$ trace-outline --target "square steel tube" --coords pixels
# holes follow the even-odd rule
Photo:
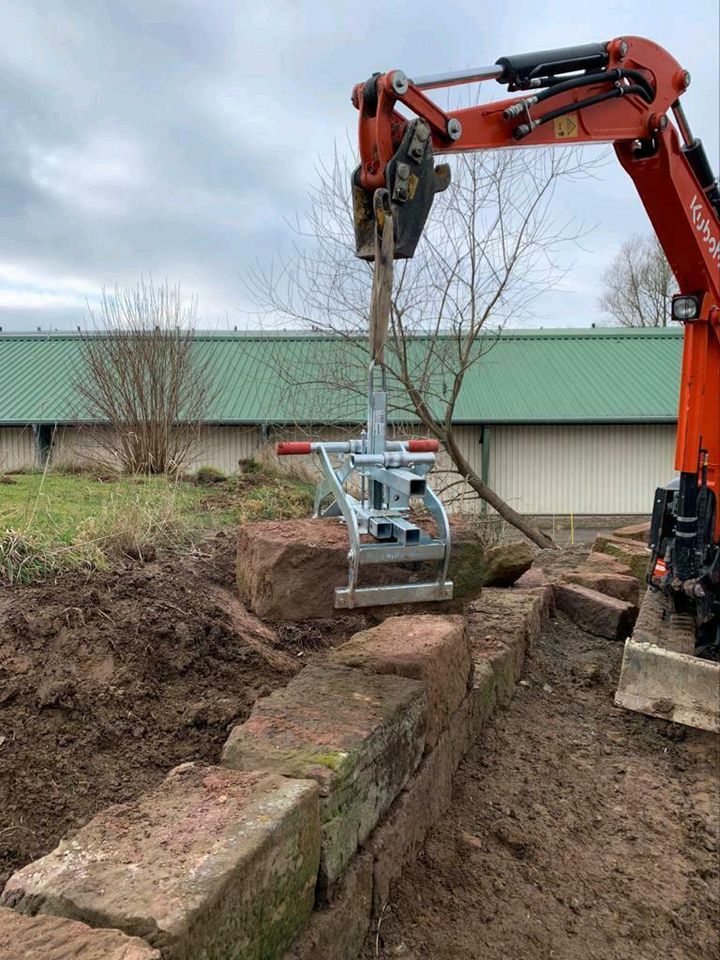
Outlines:
[[[406,520],[401,518],[396,518],[392,523],[394,536],[397,541],[402,544],[419,544],[421,531],[417,526]]]
[[[381,517],[369,517],[368,526],[369,533],[377,539],[382,540],[387,540],[392,538],[394,533],[392,520]]]
[[[416,496],[423,497],[426,491],[426,479],[405,468],[373,468],[367,472],[371,478],[396,491],[407,497]]]

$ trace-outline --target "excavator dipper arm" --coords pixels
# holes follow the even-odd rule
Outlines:
[[[357,256],[373,260],[373,192],[380,187],[388,190],[392,201],[396,257],[413,257],[436,193],[450,184],[450,166],[434,163],[434,155],[486,149],[612,143],[619,161],[632,179],[678,282],[680,292],[673,302],[673,318],[685,326],[676,455],[679,482],[657,490],[651,540],[652,560],[648,582],[672,596],[677,607],[690,604],[698,619],[713,635],[715,649],[720,650],[720,315],[720,192],[701,142],[693,136],[679,99],[690,84],[690,75],[667,51],[648,39],[630,36],[599,43],[499,58],[494,65],[442,76],[411,79],[399,69],[377,74],[354,88],[352,98],[359,113],[360,163],[352,178]],[[446,112],[430,98],[428,90],[488,80],[505,85],[513,97]]]

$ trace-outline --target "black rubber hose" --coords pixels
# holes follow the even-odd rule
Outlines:
[[[537,96],[537,103],[571,89],[604,81],[616,81],[622,79],[634,80],[636,85],[640,86],[644,92],[643,96],[647,103],[652,103],[656,94],[643,75],[639,71],[614,68],[614,69],[569,80],[542,91]]]
[[[627,91],[638,92],[647,103],[653,103],[655,93],[645,78],[639,71],[614,68],[614,69],[591,74],[585,74],[555,84],[533,95],[532,106],[550,98],[568,91],[606,81],[615,82],[621,79],[630,79],[636,82],[623,89]],[[514,116],[513,108],[518,104],[514,104],[503,112],[506,119],[510,119]]]
[[[514,138],[519,140],[530,134],[533,129],[549,121],[570,113],[619,96],[641,93],[643,89],[636,85],[630,85],[626,87],[617,87],[582,101],[560,107],[534,120],[532,126],[528,124],[520,124],[513,132]]]

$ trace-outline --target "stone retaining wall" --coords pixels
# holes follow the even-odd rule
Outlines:
[[[322,665],[305,668],[287,687],[258,702],[248,720],[231,732],[219,767],[185,764],[172,771],[163,783],[133,802],[105,810],[52,853],[13,875],[0,898],[0,925],[0,960],[44,960],[72,956],[71,941],[87,941],[87,956],[131,960],[345,960],[356,958],[403,865],[420,851],[428,831],[450,803],[454,771],[497,705],[509,701],[527,650],[552,612],[552,588],[525,590],[488,589],[466,609],[466,616],[416,615],[392,617],[352,638]]]

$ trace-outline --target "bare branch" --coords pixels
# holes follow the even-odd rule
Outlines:
[[[134,289],[103,290],[97,310],[88,309],[91,327],[83,336],[82,367],[77,376],[75,387],[83,408],[82,418],[103,426],[95,437],[96,445],[128,472],[163,473],[180,470],[187,462],[209,408],[212,382],[209,350],[201,354],[194,342],[197,307],[196,299],[184,300],[179,286],[154,286],[151,280],[141,280]]]
[[[442,442],[461,478],[507,520],[544,547],[551,542],[509,506],[477,476],[457,443],[454,424],[456,409],[468,371],[492,349],[508,320],[529,317],[538,294],[562,275],[554,259],[559,246],[578,241],[583,231],[572,224],[556,222],[552,200],[559,180],[589,175],[593,168],[578,150],[561,151],[483,151],[454,158],[453,182],[446,192],[437,197],[415,258],[397,265],[385,359],[389,375],[391,413],[399,420],[417,422]],[[323,408],[316,420],[340,420],[328,405],[356,404],[364,393],[372,273],[368,264],[356,258],[350,192],[350,167],[337,152],[330,166],[320,168],[320,184],[311,191],[309,212],[299,221],[294,255],[279,264],[256,264],[245,279],[257,307],[275,324],[323,334],[337,343],[330,365],[320,337],[315,367],[311,356],[305,355],[300,379],[317,383]],[[278,353],[277,376],[297,393],[298,371],[289,369]]]
[[[644,237],[635,236],[627,240],[603,276],[603,292],[599,300],[600,307],[612,315],[619,325],[630,327],[653,327],[666,326],[670,317],[671,301],[674,294],[678,292],[678,287],[669,263],[659,242],[654,235]]]

